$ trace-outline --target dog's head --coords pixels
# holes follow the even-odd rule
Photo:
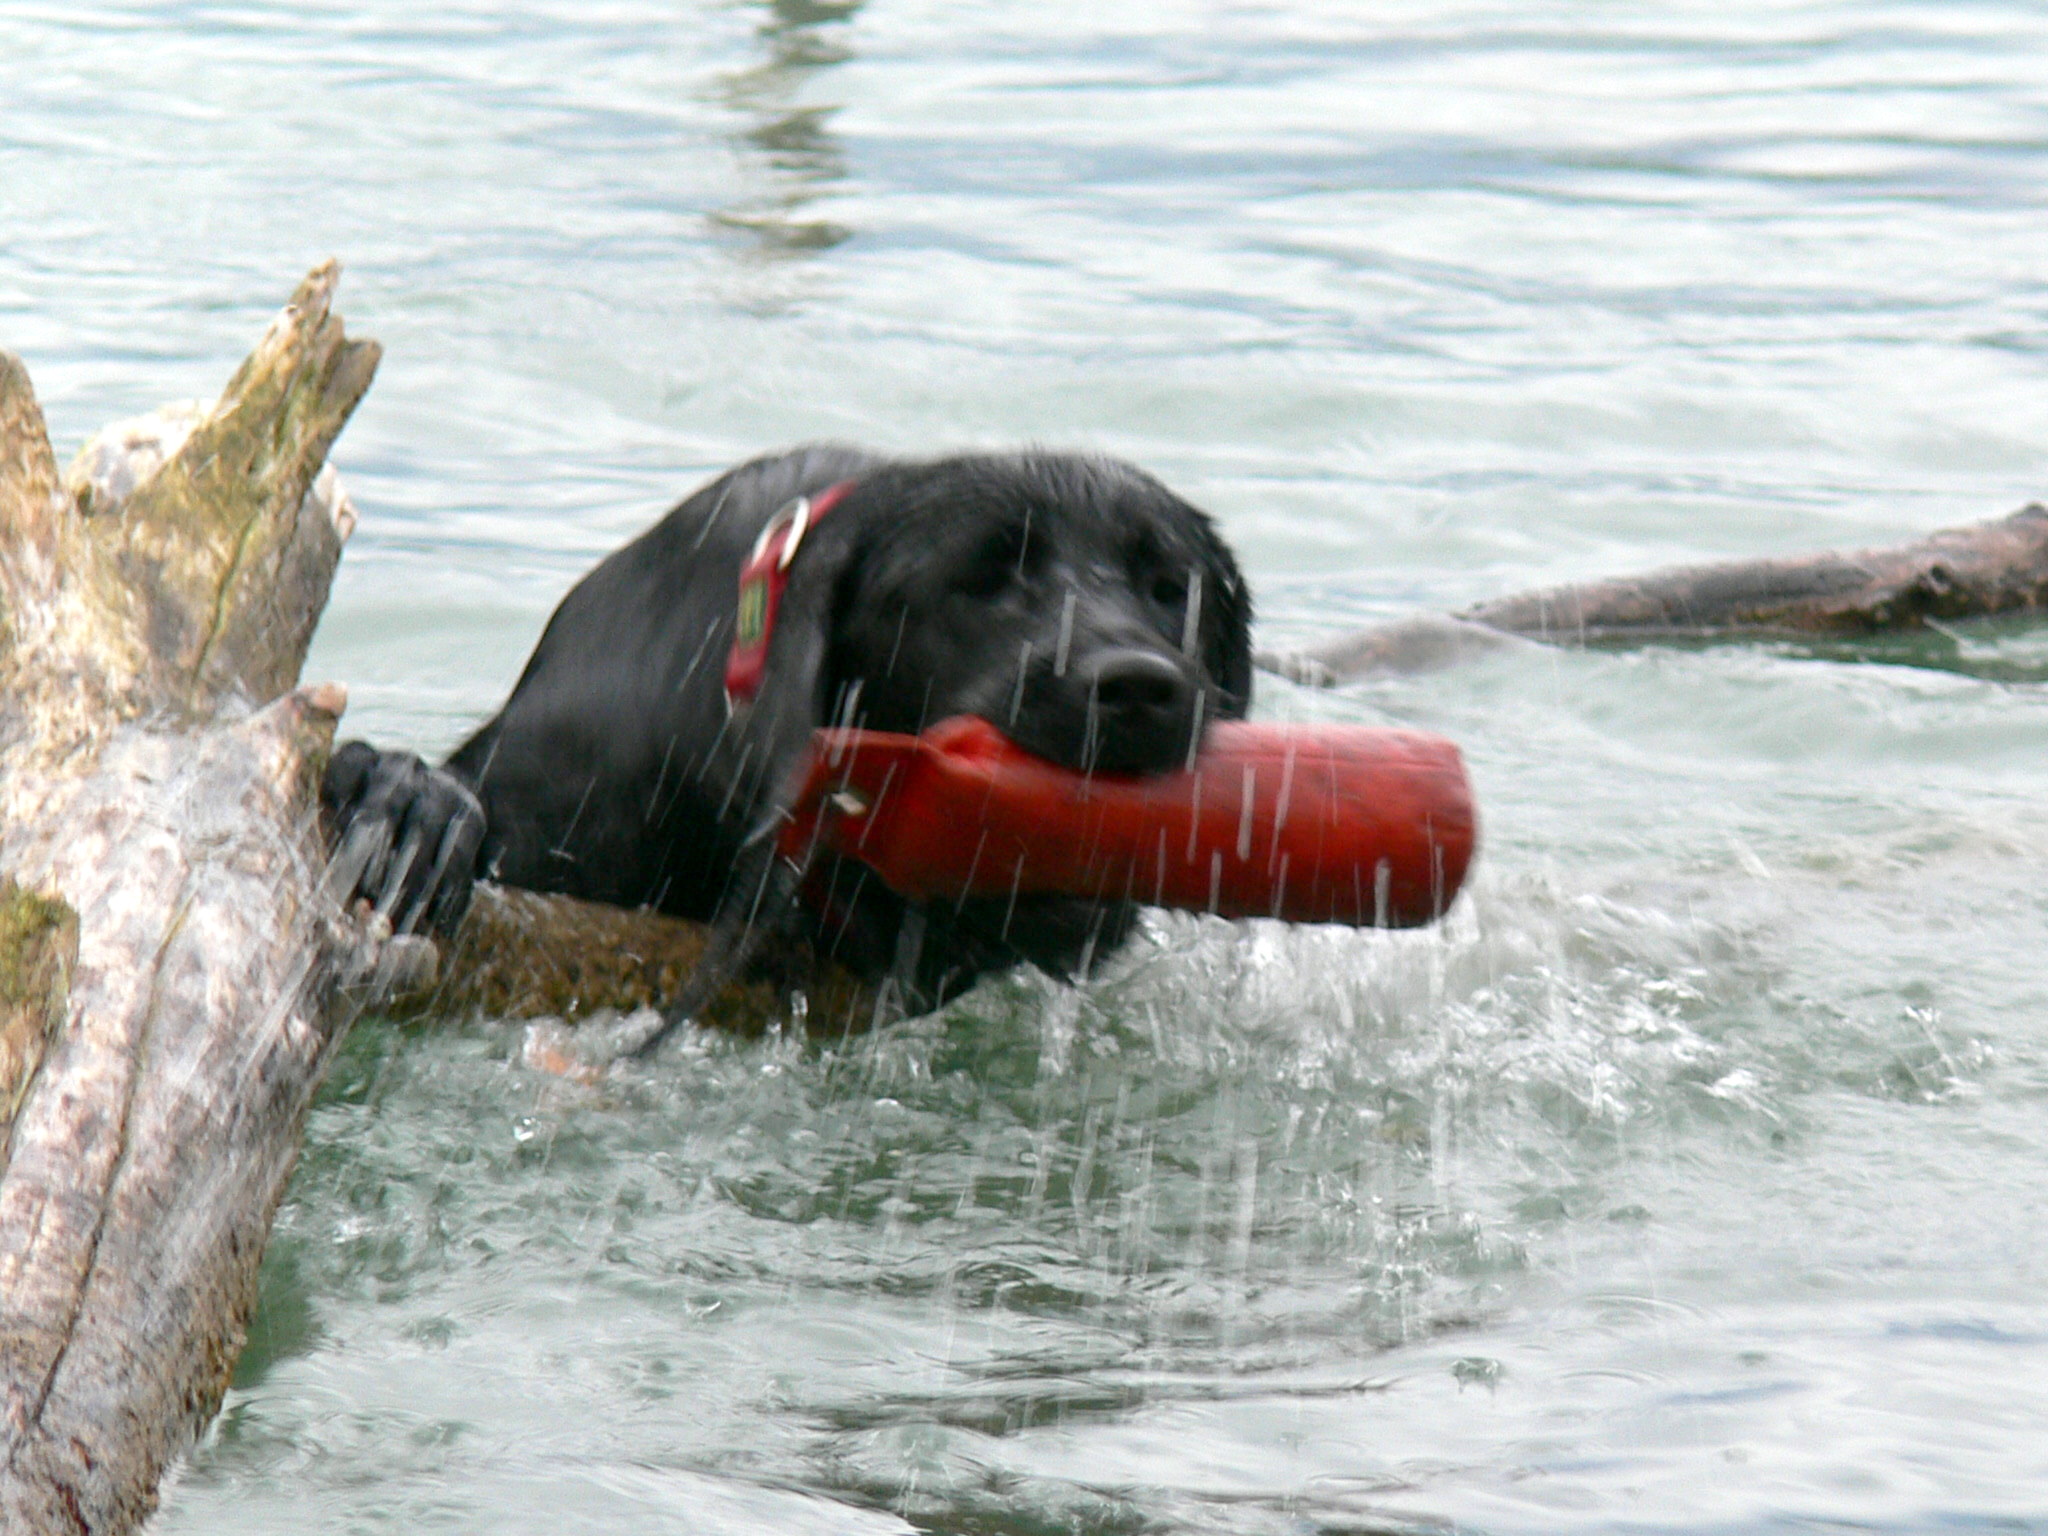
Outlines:
[[[1235,561],[1204,514],[1137,468],[1102,458],[1029,452],[879,464],[864,471],[831,515],[811,532],[793,569],[752,730],[762,768],[800,747],[817,725],[841,724],[912,733],[950,715],[982,715],[1033,753],[1080,771],[1155,772],[1184,766],[1210,720],[1243,716],[1251,693],[1250,599]]]
[[[1139,470],[1107,460],[1031,452],[889,466],[860,480],[846,505],[860,531],[834,582],[830,636],[818,701],[828,714],[879,729],[914,731],[952,714],[979,714],[1027,749],[1077,770],[1150,773],[1185,764],[1208,720],[1242,716],[1250,694],[1249,601],[1236,564],[1204,515]]]

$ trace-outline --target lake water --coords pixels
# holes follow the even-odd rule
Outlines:
[[[235,1389],[155,1526],[181,1532],[1230,1533],[2048,1530],[2048,634],[2005,625],[1860,659],[1751,647],[1579,654],[1532,649],[1320,696],[1263,678],[1262,716],[1418,724],[1464,745],[1486,817],[1477,878],[1441,932],[1395,936],[1169,919],[1086,989],[1021,976],[845,1048],[694,1038],[639,1076],[592,1091],[524,1071],[507,1028],[359,1026],[315,1112]],[[1253,576],[1267,645],[1551,582],[1693,559],[1888,541],[2005,512],[2048,489],[2048,10],[2030,3],[1163,3],[1138,7],[820,0],[748,4],[0,4],[0,341],[29,360],[64,453],[107,419],[217,388],[309,264],[343,258],[342,311],[389,355],[336,457],[364,514],[309,670],[352,686],[351,727],[386,743],[444,750],[501,697],[549,609],[578,571],[717,468],[768,447],[828,435],[904,450],[1038,440],[1132,457],[1219,516]]]

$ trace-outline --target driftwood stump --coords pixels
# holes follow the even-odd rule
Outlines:
[[[291,691],[346,534],[339,502],[308,495],[331,444],[375,373],[377,346],[347,339],[329,308],[335,269],[314,271],[211,410],[199,415],[156,472],[130,487],[61,480],[24,367],[0,353],[0,1111],[0,1527],[8,1531],[131,1531],[154,1506],[160,1473],[217,1406],[242,1338],[264,1241],[295,1155],[307,1102],[335,1037],[333,1001],[358,950],[325,897],[313,788],[343,699],[337,688]]]
[[[155,1507],[160,1476],[217,1408],[242,1345],[266,1237],[295,1160],[309,1103],[346,1025],[365,1003],[410,1016],[575,1017],[663,1002],[704,948],[701,927],[655,916],[485,887],[446,953],[343,911],[331,891],[315,790],[345,698],[338,686],[294,686],[354,513],[324,457],[375,373],[377,344],[350,340],[330,308],[336,267],[312,272],[214,406],[175,406],[101,432],[61,479],[24,366],[0,351],[0,1532],[132,1532]],[[747,1030],[784,1016],[835,1032],[871,1021],[874,994],[804,953],[781,954],[709,1009],[707,1022]]]
[[[1445,616],[1419,616],[1361,629],[1294,653],[1261,655],[1262,667],[1304,682],[1328,684],[1377,672],[1419,670],[1497,647],[1512,637],[1569,646],[1752,638],[1850,641],[1980,617],[2048,611],[2048,508],[2033,504],[2002,519],[1943,531],[1907,544],[1877,549],[1674,568],[1641,576],[1570,585],[1497,599]]]

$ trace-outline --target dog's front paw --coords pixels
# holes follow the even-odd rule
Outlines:
[[[381,751],[362,741],[351,741],[336,750],[323,777],[321,796],[334,847],[330,879],[344,902],[365,901],[400,934],[426,929],[451,934],[467,909],[486,826],[482,805],[466,784],[410,753]]]

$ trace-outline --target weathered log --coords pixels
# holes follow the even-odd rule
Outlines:
[[[1912,543],[1884,548],[1673,568],[1638,577],[1561,586],[1484,602],[1449,616],[1421,616],[1364,628],[1293,653],[1260,655],[1261,666],[1300,681],[1327,684],[1376,672],[1422,670],[1507,643],[1510,637],[1568,646],[1753,638],[1851,641],[1982,617],[2048,611],[2048,509],[2035,503],[1999,520],[1942,531]]]
[[[0,1520],[6,1531],[132,1531],[149,1512],[163,1468],[215,1409],[242,1339],[264,1241],[295,1156],[307,1103],[336,1037],[334,1000],[362,951],[326,894],[313,790],[343,698],[333,687],[291,691],[346,533],[340,503],[307,492],[379,360],[375,343],[349,340],[331,310],[332,264],[311,274],[212,409],[197,415],[154,473],[125,486],[96,484],[84,459],[66,488],[22,364],[0,353],[0,892]]]
[[[244,1337],[261,1254],[296,1155],[310,1098],[355,1011],[567,1018],[652,1005],[672,995],[706,943],[702,927],[650,915],[485,887],[447,953],[343,911],[332,889],[314,791],[345,696],[335,685],[293,689],[354,512],[324,458],[376,369],[376,343],[348,340],[332,310],[333,264],[312,272],[214,407],[176,406],[102,431],[60,479],[25,368],[0,351],[0,1531],[125,1533],[148,1517],[162,1472],[216,1410]],[[774,954],[708,1011],[707,1022],[753,1031],[777,1017],[836,1032],[873,1020],[873,993],[794,947]],[[593,1070],[563,1055],[554,1070]]]

